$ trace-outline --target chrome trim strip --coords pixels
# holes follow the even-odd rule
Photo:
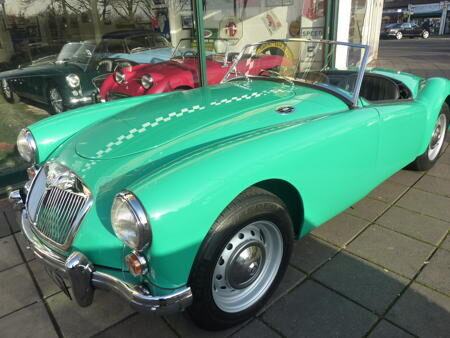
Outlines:
[[[92,270],[90,282],[94,288],[104,289],[114,292],[129,302],[134,309],[144,312],[156,312],[164,314],[182,311],[192,303],[193,298],[191,288],[187,286],[167,296],[152,296],[148,290],[143,286],[134,286],[124,282],[117,278],[103,272]],[[31,229],[31,224],[28,219],[24,208],[21,214],[21,225],[24,236],[30,243],[30,247],[34,254],[46,264],[74,282],[76,279],[69,277],[68,269],[78,268],[84,272],[83,267],[90,268],[94,266],[89,261],[82,253],[78,252],[73,253],[68,259],[54,252],[42,244]],[[75,264],[73,260],[69,259],[75,255],[80,258],[79,264]],[[71,284],[73,289],[81,290],[82,285]],[[86,306],[91,304],[80,304]]]

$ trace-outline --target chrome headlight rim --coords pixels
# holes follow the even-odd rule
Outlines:
[[[132,192],[128,190],[124,190],[117,194],[114,199],[113,205],[111,211],[111,221],[114,232],[119,239],[126,245],[130,248],[135,250],[141,252],[148,248],[151,244],[152,240],[152,235],[151,226],[146,212],[142,204],[136,196]],[[115,223],[112,212],[114,209],[114,203],[116,203],[116,200],[119,200],[126,205],[128,210],[133,216],[136,222],[135,222],[137,238],[138,238],[137,243],[134,245],[126,241],[116,229]]]
[[[143,88],[147,90],[151,88],[153,85],[153,79],[151,75],[152,74],[144,74],[141,78],[141,84]]]
[[[33,135],[31,131],[27,128],[23,128],[19,133],[16,144],[17,144],[17,148],[20,155],[25,161],[33,164],[36,163],[37,157],[38,159],[37,148],[37,144]],[[22,137],[25,141],[25,143],[28,147],[29,153],[25,153],[23,147],[19,145],[19,140],[20,142]]]
[[[72,74],[67,75],[65,79],[68,86],[73,89],[78,88],[80,85],[80,77],[76,74],[72,73]]]
[[[117,70],[114,75],[114,80],[119,84],[124,84],[126,82],[126,78],[124,73],[122,71],[118,70]]]

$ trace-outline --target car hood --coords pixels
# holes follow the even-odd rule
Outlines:
[[[130,60],[135,62],[141,64],[153,63],[163,61],[170,59],[174,49],[172,48],[160,48],[156,49],[147,50],[142,52],[130,54],[124,53],[119,53],[108,55],[108,58],[121,58]]]
[[[83,72],[83,69],[79,66],[69,63],[64,63],[58,64],[52,63],[54,64],[39,65],[37,66],[33,65],[26,67],[13,70],[7,71],[0,73],[0,78],[9,78],[29,76],[43,75],[47,76],[57,74],[63,74],[78,73]]]
[[[131,155],[159,147],[183,148],[229,135],[254,129],[271,122],[267,115],[274,115],[258,108],[265,107],[290,98],[294,94],[292,87],[271,82],[273,88],[269,89],[264,81],[257,81],[253,86],[243,89],[234,83],[224,85],[215,88],[203,89],[174,93],[154,100],[152,105],[143,104],[124,111],[80,133],[77,137],[76,151],[80,156],[91,159],[100,160],[111,159]],[[202,91],[203,95],[199,95],[198,91]]]

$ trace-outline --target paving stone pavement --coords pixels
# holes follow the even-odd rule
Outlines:
[[[244,325],[221,332],[206,332],[194,326],[184,313],[167,316],[137,314],[115,294],[97,290],[94,305],[83,310],[60,292],[43,270],[40,262],[31,255],[15,221],[15,215],[6,200],[0,200],[0,337],[142,337],[146,336],[165,337],[368,337],[449,337],[450,327],[450,146],[433,169],[428,172],[399,171],[372,192],[364,199],[295,243],[294,252],[285,277],[266,307]]]

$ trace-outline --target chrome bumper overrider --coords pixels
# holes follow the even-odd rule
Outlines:
[[[93,295],[95,288],[103,289],[113,291],[129,302],[132,307],[139,311],[166,313],[181,311],[192,303],[192,293],[190,287],[186,287],[175,293],[162,297],[152,296],[145,286],[133,286],[126,283],[111,275],[95,270],[94,266],[82,252],[73,252],[67,259],[54,252],[42,244],[31,229],[31,225],[27,217],[25,209],[22,209],[21,216],[21,222],[23,234],[30,243],[30,247],[34,254],[39,258],[51,269],[63,277],[69,280],[72,288],[72,294],[80,306],[89,306],[93,300]]]

